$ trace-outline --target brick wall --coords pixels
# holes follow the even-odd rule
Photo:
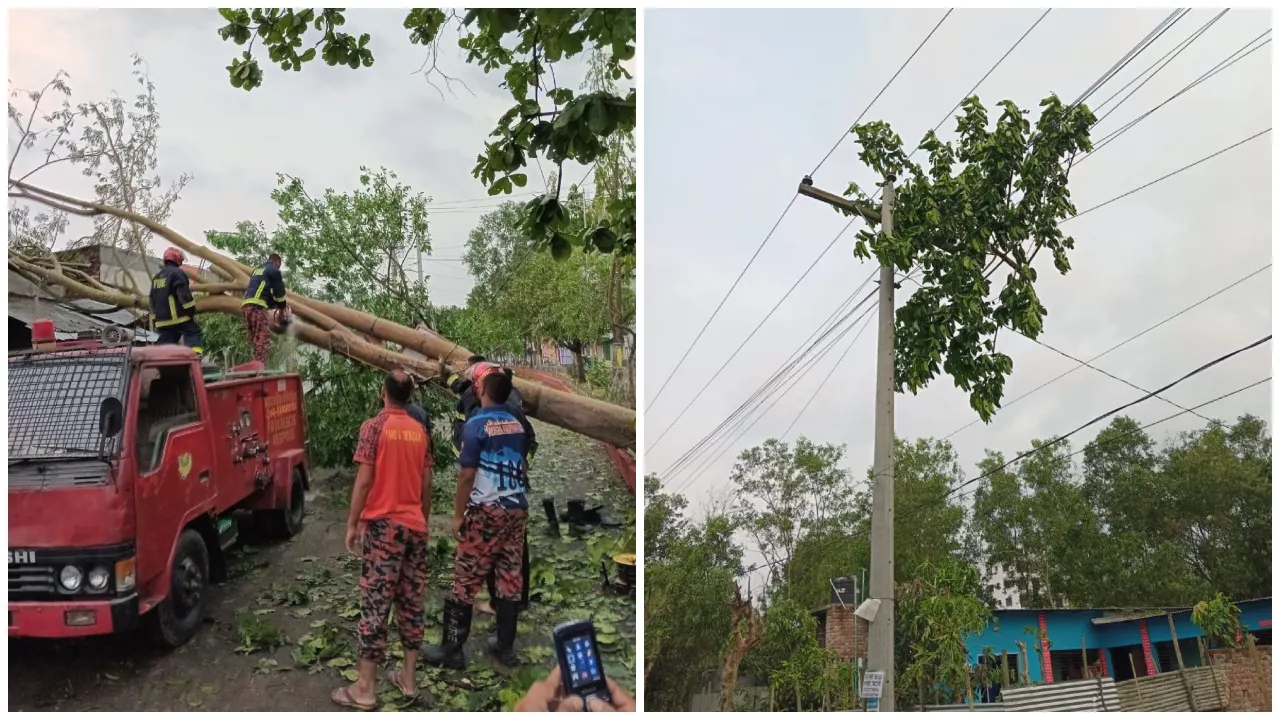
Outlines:
[[[1226,669],[1226,711],[1270,712],[1272,708],[1271,695],[1271,646],[1256,647],[1256,661],[1248,648],[1209,650],[1212,666]]]
[[[868,624],[866,620],[854,616],[854,607],[836,604],[826,608],[825,647],[834,652],[843,661],[850,661],[855,656],[866,659]],[[856,624],[856,647],[855,644],[855,622]]]

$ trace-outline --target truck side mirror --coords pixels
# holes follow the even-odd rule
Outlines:
[[[112,438],[118,435],[123,427],[123,406],[121,400],[115,397],[107,397],[102,400],[100,407],[99,429],[102,436],[106,438]]]

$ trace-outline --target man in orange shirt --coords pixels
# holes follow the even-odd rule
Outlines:
[[[404,410],[411,399],[413,382],[402,370],[387,374],[381,394],[385,409],[362,425],[354,460],[359,466],[352,496],[345,543],[348,550],[364,559],[361,580],[361,611],[357,634],[358,678],[354,684],[337,689],[332,695],[333,702],[344,707],[370,711],[378,706],[375,690],[377,670],[386,655],[387,626],[391,609],[394,604],[404,652],[403,666],[387,677],[406,697],[416,697],[415,668],[425,629],[424,596],[426,590],[432,467],[429,439],[424,427]]]

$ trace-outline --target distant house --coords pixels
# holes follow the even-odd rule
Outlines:
[[[1107,608],[1069,609],[996,609],[984,630],[968,638],[967,646],[975,665],[987,649],[998,659],[1003,651],[1008,658],[1010,674],[1028,677],[1031,682],[1051,683],[1082,679],[1099,673],[1119,681],[1178,670],[1169,619],[1171,615],[1183,663],[1189,668],[1203,665],[1197,641],[1205,633],[1191,621],[1191,608]],[[1245,630],[1255,636],[1259,645],[1271,645],[1272,602],[1270,597],[1235,603],[1241,610],[1240,621]]]
[[[133,328],[140,338],[148,339],[153,336],[146,327],[144,316],[139,312],[116,308],[89,300],[62,301],[12,270],[8,274],[8,351],[29,349],[32,345],[31,327],[36,320],[45,319],[52,321],[55,328],[55,337],[60,340],[72,340],[82,331],[100,331],[113,325]]]

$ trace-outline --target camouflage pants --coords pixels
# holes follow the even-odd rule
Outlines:
[[[249,341],[253,348],[253,359],[265,365],[268,358],[270,343],[268,312],[265,308],[245,304],[242,308],[244,324]]]
[[[492,570],[494,578],[497,598],[514,601],[521,601],[523,583],[522,570],[526,526],[528,517],[526,510],[507,510],[492,506],[472,506],[467,509],[461,528],[462,539],[456,553],[453,594],[456,600],[467,605],[474,604],[476,596]]]
[[[387,519],[369,520],[362,539],[363,568],[360,581],[361,595],[361,612],[358,627],[358,657],[380,664],[384,658],[387,644],[387,628],[394,603],[403,647],[413,649],[422,643],[426,620],[423,603],[427,580],[428,534],[406,528]]]

